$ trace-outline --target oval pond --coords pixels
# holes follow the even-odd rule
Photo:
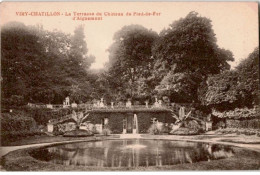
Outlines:
[[[191,142],[179,141],[157,140],[109,140],[89,142],[85,142],[66,144],[53,146],[37,149],[31,152],[31,155],[36,159],[57,164],[68,165],[98,166],[101,167],[126,167],[149,166],[158,166],[191,163],[202,161],[208,161],[230,157],[234,155],[234,152],[231,147],[227,146],[212,144]]]

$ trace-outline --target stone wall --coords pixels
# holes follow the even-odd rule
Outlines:
[[[151,123],[152,118],[156,118],[159,122],[166,123],[169,125],[175,122],[175,119],[171,116],[170,112],[166,111],[165,112],[161,111],[151,112],[153,111],[143,112],[145,111],[139,112],[131,112],[127,111],[129,112],[93,112],[88,116],[87,121],[88,121],[93,124],[102,124],[104,118],[108,118],[108,128],[115,134],[119,134],[123,133],[123,121],[125,117],[129,115],[134,116],[135,113],[137,116],[138,125],[139,133],[147,133],[150,126],[151,126],[152,122]]]

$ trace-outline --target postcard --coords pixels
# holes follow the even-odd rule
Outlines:
[[[1,141],[0,154],[2,171],[132,171],[243,170],[260,170],[260,121],[259,98],[259,14],[257,2],[2,2],[0,6],[1,48]]]

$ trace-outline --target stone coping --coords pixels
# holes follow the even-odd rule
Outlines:
[[[86,140],[75,140],[71,141],[51,142],[45,143],[33,144],[18,146],[6,146],[0,147],[0,157],[1,157],[13,151],[27,148],[40,147],[49,146],[59,144],[73,143],[80,142],[97,141],[106,140],[110,140],[131,139],[135,139],[154,140],[163,140],[182,141],[195,142],[206,143],[219,144],[233,146],[251,150],[254,151],[260,152],[260,144],[234,143],[230,142],[218,141],[224,138],[214,138],[202,140],[195,139],[189,138],[182,138],[185,137],[185,136],[167,135],[160,136],[160,137],[156,135],[155,138],[145,138],[146,134],[113,134],[121,136],[118,138],[107,138],[91,137],[87,137]],[[192,137],[190,136],[186,136],[187,137]]]

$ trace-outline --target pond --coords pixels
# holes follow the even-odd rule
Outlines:
[[[89,142],[83,142],[59,145],[36,149],[30,153],[36,159],[49,162],[56,164],[69,165],[73,165],[107,167],[127,167],[150,166],[159,166],[180,164],[187,163],[192,163],[202,161],[209,161],[226,158],[233,156],[234,152],[231,147],[227,146],[212,144],[191,142],[179,141],[157,140],[151,140],[133,139],[131,140],[109,140]]]

